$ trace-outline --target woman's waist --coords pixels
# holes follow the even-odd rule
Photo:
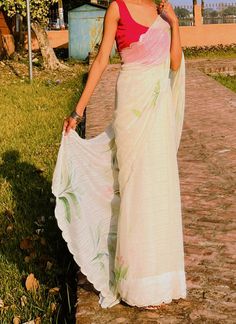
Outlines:
[[[163,81],[168,80],[169,76],[170,68],[165,65],[161,64],[152,64],[130,63],[125,63],[123,64],[122,64],[120,69],[117,81],[127,83],[131,86],[133,84],[138,84],[139,82],[144,83],[142,82],[147,83],[148,79],[150,82],[154,81],[154,82],[158,80]]]
[[[140,71],[144,71],[152,69],[160,69],[161,67],[161,65],[157,63],[147,63],[133,62],[131,63],[123,63],[122,62],[120,71],[123,72],[132,70],[136,71],[134,70]]]

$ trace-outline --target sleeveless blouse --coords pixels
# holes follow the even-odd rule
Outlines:
[[[133,42],[134,42],[138,41],[141,35],[142,34],[146,32],[150,27],[145,26],[141,24],[140,24],[133,19],[125,3],[123,0],[115,0],[117,3],[119,8],[120,16],[120,20],[119,18],[115,39],[118,52],[120,52],[123,48],[128,47]]]

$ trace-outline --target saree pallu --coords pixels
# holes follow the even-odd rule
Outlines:
[[[180,190],[177,157],[183,124],[185,97],[185,68],[183,54],[180,68],[176,71],[170,70],[170,29],[168,24],[159,16],[146,33],[142,34],[138,42],[133,43],[121,52],[123,60],[116,84],[115,107],[112,121],[103,132],[91,139],[83,139],[72,129],[66,137],[63,131],[52,183],[52,191],[56,198],[55,215],[63,237],[81,270],[99,293],[99,302],[103,308],[111,307],[123,300],[130,305],[137,306],[157,305],[163,303],[170,303],[173,299],[186,298],[186,286]]]

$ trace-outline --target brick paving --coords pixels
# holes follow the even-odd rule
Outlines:
[[[188,293],[187,299],[180,299],[165,306],[162,310],[150,311],[142,311],[136,308],[120,304],[110,309],[102,310],[98,304],[98,296],[86,279],[80,274],[78,280],[78,303],[76,316],[78,324],[123,323],[158,323],[163,324],[188,323],[236,323],[236,299],[235,280],[236,276],[235,259],[236,224],[234,215],[236,211],[235,191],[236,187],[236,94],[221,85],[198,69],[198,65],[187,61],[186,102],[185,119],[181,142],[178,154],[183,218],[186,273]],[[87,109],[87,138],[92,137],[103,131],[111,119],[114,102],[115,81],[118,74],[119,64],[108,66],[97,86]]]

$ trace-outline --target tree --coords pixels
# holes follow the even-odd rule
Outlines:
[[[236,15],[236,7],[232,6],[230,6],[228,7],[222,11],[223,16],[227,16],[230,15],[228,16],[232,15]]]
[[[211,18],[215,18],[219,16],[219,12],[215,10],[214,10],[210,12],[210,16]]]
[[[201,12],[202,16],[204,16],[205,2],[204,0],[201,0]]]
[[[196,5],[198,1],[197,0],[193,0],[193,16],[195,19],[195,5]]]
[[[190,13],[187,9],[179,7],[175,7],[175,12],[178,17],[182,19],[187,18],[191,17],[190,16]]]
[[[43,59],[45,69],[50,69],[54,70],[56,69],[65,68],[65,65],[61,64],[57,58],[52,48],[50,47],[48,37],[45,28],[49,11],[50,5],[57,2],[59,0],[31,0],[31,27],[36,36]],[[6,12],[9,17],[12,17],[19,13],[21,16],[26,17],[27,12],[26,11],[26,0],[0,0],[0,7]]]

